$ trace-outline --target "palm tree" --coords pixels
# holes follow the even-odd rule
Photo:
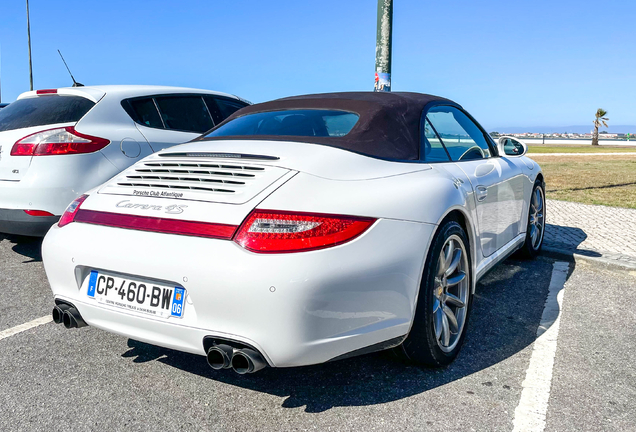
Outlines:
[[[599,128],[601,124],[608,128],[606,121],[609,121],[609,118],[606,118],[607,112],[603,108],[599,108],[595,115],[595,119],[593,122],[595,128],[593,134],[592,145],[599,145],[598,138],[599,140]]]

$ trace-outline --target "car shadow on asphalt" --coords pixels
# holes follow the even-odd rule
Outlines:
[[[305,406],[305,412],[322,412],[338,406],[360,406],[386,403],[419,394],[465,377],[496,364],[514,355],[534,342],[550,283],[553,260],[543,257],[531,262],[509,259],[483,278],[478,285],[465,344],[457,359],[445,369],[425,369],[405,363],[391,351],[386,351],[319,365],[293,368],[267,368],[252,375],[238,375],[230,370],[216,371],[210,368],[203,357],[157,347],[133,340],[127,341],[130,348],[123,356],[133,358],[133,362],[157,361],[202,377],[238,387],[283,397],[282,407],[293,408]],[[489,386],[498,385],[491,382],[482,382],[477,385]]]
[[[12,235],[0,233],[0,242],[7,241],[14,244],[12,247],[13,251],[30,259],[22,263],[37,262],[41,262],[42,260],[41,252],[42,238]]]

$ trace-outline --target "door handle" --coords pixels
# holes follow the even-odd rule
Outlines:
[[[481,185],[476,187],[476,191],[477,201],[479,201],[480,202],[485,200],[487,196],[488,192],[488,191],[487,187]]]

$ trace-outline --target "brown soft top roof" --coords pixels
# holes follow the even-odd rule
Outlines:
[[[397,160],[419,160],[420,134],[420,124],[422,111],[427,104],[437,101],[455,103],[447,99],[432,95],[406,92],[341,92],[295,96],[252,105],[239,110],[226,119],[222,124],[244,115],[261,112],[295,109],[328,109],[349,111],[359,114],[359,120],[347,135],[338,137],[290,136],[273,136],[269,135],[200,137],[205,140],[248,139],[307,142],[331,146],[378,158]]]

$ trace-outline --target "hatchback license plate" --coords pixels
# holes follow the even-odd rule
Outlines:
[[[92,269],[88,282],[87,295],[102,304],[124,309],[141,314],[164,318],[173,317],[179,318],[183,316],[186,292],[184,288],[164,285],[102,273]]]

